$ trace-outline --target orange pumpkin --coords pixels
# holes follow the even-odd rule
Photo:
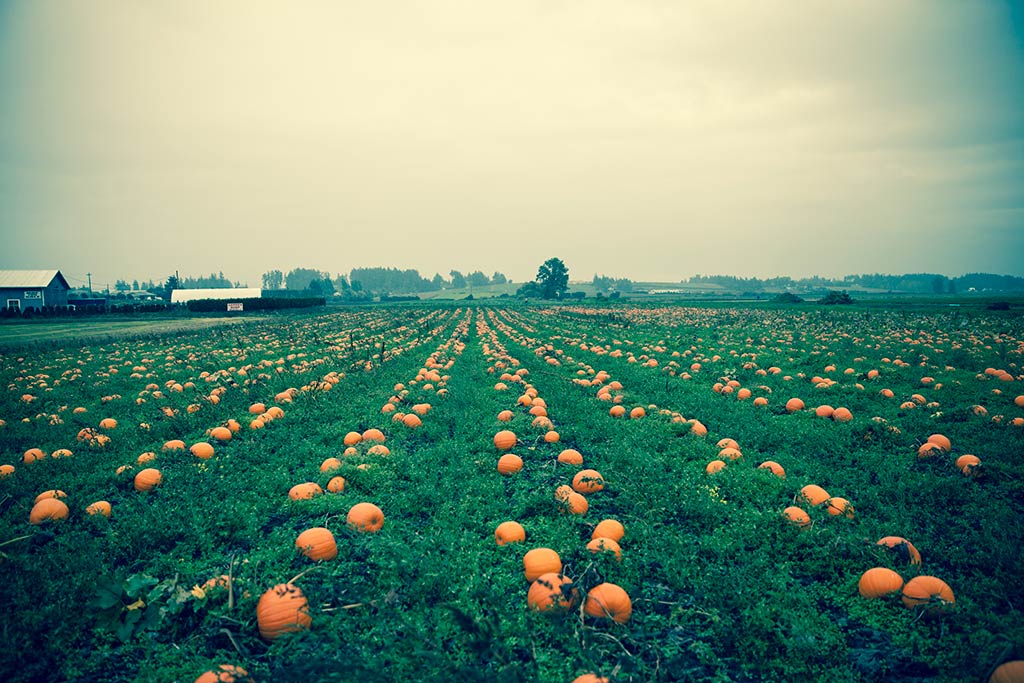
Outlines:
[[[340,493],[344,491],[346,480],[340,476],[335,476],[330,479],[327,485],[327,491],[334,493]]]
[[[923,610],[925,616],[930,617],[939,616],[951,610],[955,603],[955,597],[951,588],[943,581],[937,577],[925,575],[919,575],[907,582],[903,588],[902,599],[905,606],[909,608]]]
[[[789,399],[785,405],[787,412],[792,413],[799,412],[805,408],[805,404],[803,400],[794,397],[794,398]]]
[[[210,437],[218,441],[225,442],[230,441],[233,436],[232,430],[225,426],[219,426],[210,430]]]
[[[382,443],[386,440],[382,431],[375,428],[371,428],[364,431],[361,436],[362,441],[373,441]]]
[[[557,459],[559,463],[575,465],[583,465],[583,457],[577,450],[569,448],[562,451],[559,455]]]
[[[359,432],[349,431],[345,436],[343,440],[344,445],[347,447],[356,445],[362,441],[362,434],[358,433]]]
[[[63,501],[53,497],[47,497],[41,499],[33,505],[29,517],[29,522],[34,525],[40,524],[46,521],[55,520],[61,520],[67,518],[69,510],[67,505]]]
[[[901,590],[904,582],[901,576],[893,570],[882,567],[875,567],[864,572],[858,582],[858,590],[861,596],[872,599],[881,597]]]
[[[549,548],[540,547],[532,549],[525,554],[523,559],[524,571],[524,575],[527,581],[533,582],[542,575],[550,573],[560,573],[562,568],[562,563],[558,553]]]
[[[497,415],[497,419],[503,422],[507,422],[511,421],[514,417],[514,413],[510,410],[503,410]]]
[[[165,452],[172,451],[181,450],[185,450],[186,447],[184,441],[175,439],[176,440],[169,440],[164,443],[161,450]]]
[[[307,500],[323,493],[322,488],[314,482],[305,482],[293,486],[289,491],[289,498],[293,500]]]
[[[588,592],[584,606],[584,611],[587,615],[598,618],[607,618],[621,624],[626,623],[630,618],[632,611],[631,601],[627,592],[618,585],[610,583],[601,583],[593,588]]]
[[[342,462],[337,457],[328,457],[320,464],[320,472],[324,473],[336,470],[342,468]]]
[[[272,641],[284,634],[302,631],[311,627],[312,619],[308,611],[308,602],[299,587],[291,583],[279,584],[268,590],[261,597],[257,606],[257,622],[260,634],[264,639]]]
[[[498,525],[495,531],[495,538],[497,545],[501,546],[509,543],[524,542],[526,538],[525,530],[519,522],[511,521],[507,521]]]
[[[579,676],[572,681],[572,683],[609,683],[609,679],[607,677],[599,676],[594,673],[586,673]]]
[[[529,608],[536,611],[547,613],[564,613],[573,607],[578,599],[578,592],[571,579],[562,574],[553,572],[543,574],[533,581],[529,589],[527,599]]]
[[[207,442],[199,442],[192,445],[189,450],[196,457],[205,460],[211,458],[214,454],[214,449],[212,445]]]
[[[777,462],[768,460],[762,463],[757,467],[760,469],[766,469],[779,478],[785,479],[786,475],[784,468]]]
[[[508,450],[514,447],[517,441],[515,433],[509,430],[502,430],[495,434],[493,440],[494,446],[500,450]]]
[[[358,531],[376,533],[381,529],[384,523],[384,515],[381,509],[373,503],[366,502],[362,502],[354,505],[349,511],[346,518],[349,528]]]
[[[338,550],[334,536],[329,529],[322,527],[315,527],[306,530],[299,534],[295,543],[298,550],[314,561],[331,560],[337,558]]]
[[[208,670],[195,679],[194,683],[252,683],[253,680],[244,668],[227,664],[223,664],[218,666],[215,670]]]
[[[944,452],[949,453],[951,450],[951,442],[949,438],[941,434],[932,434],[925,442],[934,444]]]
[[[844,407],[838,407],[832,414],[832,419],[837,422],[850,422],[853,418],[852,412],[848,409]]]
[[[605,483],[602,476],[598,471],[591,469],[585,469],[576,473],[572,481],[572,488],[579,493],[585,494],[598,492],[604,489]]]
[[[0,478],[3,478],[9,476],[15,472],[15,466],[8,464],[0,465]]]
[[[887,536],[878,540],[876,545],[884,546],[894,551],[900,558],[903,561],[913,565],[921,565],[921,553],[905,538],[896,536]]]
[[[828,500],[827,511],[830,516],[844,516],[851,519],[855,517],[855,512],[854,508],[847,499],[840,497],[832,497]]]
[[[51,489],[38,494],[34,500],[34,503],[37,503],[42,500],[48,498],[56,498],[58,499],[67,497],[67,494],[61,490]]]
[[[827,502],[831,497],[826,490],[819,486],[813,485],[807,485],[801,488],[797,498],[798,502],[803,502],[815,507]]]
[[[616,542],[621,541],[625,534],[624,526],[616,520],[612,519],[605,519],[598,523],[594,529],[591,536],[592,539],[599,538],[607,538]]]
[[[955,462],[955,466],[966,476],[977,476],[978,474],[981,461],[976,455],[970,454],[966,454],[959,456]]]
[[[609,553],[613,555],[615,559],[621,561],[622,557],[621,549],[617,542],[611,539],[598,537],[593,539],[586,544],[586,549],[593,554],[604,553]]]
[[[783,514],[789,521],[799,527],[804,528],[810,526],[811,522],[810,516],[802,508],[794,506],[790,506],[784,509]]]
[[[497,464],[497,471],[501,474],[507,476],[517,473],[523,468],[523,461],[518,455],[507,453],[500,457]]]
[[[720,471],[726,467],[726,463],[721,460],[713,460],[706,465],[705,470],[706,474],[714,474]]]
[[[162,484],[162,474],[158,469],[152,468],[147,468],[138,472],[134,478],[134,486],[137,491],[149,491]]]
[[[111,516],[112,508],[110,503],[104,500],[100,500],[93,503],[86,507],[86,513],[90,515],[100,515],[108,518]]]
[[[556,496],[556,502],[561,512],[576,515],[585,515],[589,508],[589,503],[584,495],[571,491],[562,497]]]
[[[996,668],[988,679],[988,683],[1024,683],[1024,660],[1016,660],[1003,663]]]

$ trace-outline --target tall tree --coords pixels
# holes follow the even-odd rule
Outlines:
[[[491,283],[496,284],[506,284],[508,281],[507,277],[502,273],[496,271],[491,278]]]
[[[451,280],[451,284],[453,289],[465,288],[467,284],[465,276],[461,272],[456,270],[450,271]]]
[[[277,290],[283,288],[284,278],[282,271],[278,270],[273,270],[262,274],[262,288],[268,290]]]
[[[470,273],[466,279],[471,287],[475,287],[484,286],[490,283],[489,278],[481,271],[477,270]]]
[[[435,274],[431,281],[432,286],[437,290],[444,289],[446,282],[442,276],[438,273]]]
[[[558,258],[550,258],[539,267],[536,279],[540,287],[543,298],[560,298],[568,290],[568,271],[563,261]]]

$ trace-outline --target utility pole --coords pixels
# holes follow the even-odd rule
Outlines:
[[[87,273],[88,279],[88,288],[90,293],[92,292],[91,277],[91,272]]]

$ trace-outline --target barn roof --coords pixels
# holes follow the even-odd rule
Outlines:
[[[65,287],[70,289],[70,285],[59,270],[0,270],[0,287],[9,288],[47,288],[56,276]]]

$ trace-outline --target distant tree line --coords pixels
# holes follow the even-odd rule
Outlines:
[[[693,284],[714,284],[734,290],[754,292],[795,290],[814,291],[840,286],[845,287],[859,287],[887,291],[926,294],[948,294],[989,291],[993,292],[1024,291],[1024,278],[1012,276],[981,273],[972,273],[953,278],[933,273],[920,273],[899,275],[879,274],[848,275],[841,279],[814,277],[795,279],[789,277],[763,278],[743,278],[725,275],[696,275],[684,281]]]
[[[448,280],[438,273],[430,279],[425,278],[415,269],[401,269],[389,267],[361,267],[352,269],[348,275],[340,274],[333,279],[329,273],[307,268],[297,268],[285,273],[275,269],[262,275],[262,289],[267,290],[283,290],[307,292],[312,295],[330,297],[336,294],[354,299],[435,291],[443,289],[460,289],[507,283],[508,279],[503,273],[496,272],[490,277],[478,270],[465,275],[457,270],[450,271]]]

